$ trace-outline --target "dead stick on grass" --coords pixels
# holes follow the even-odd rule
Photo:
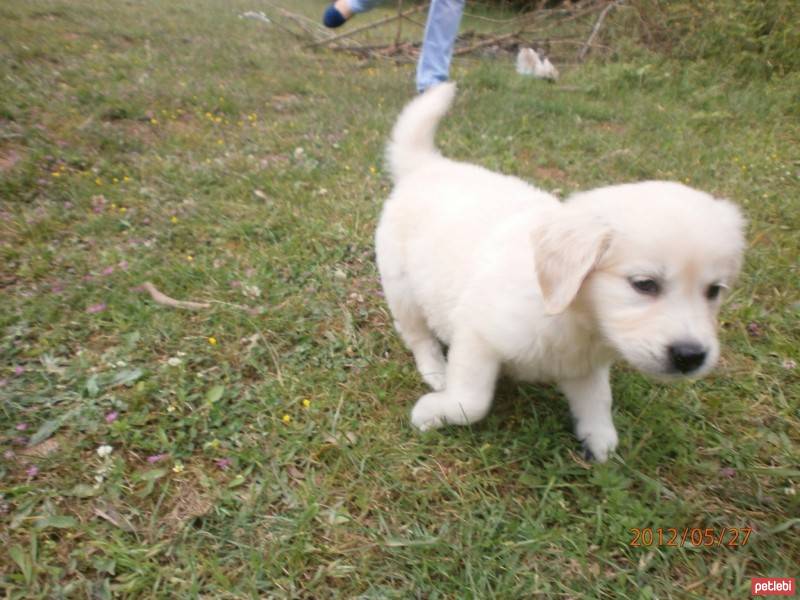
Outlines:
[[[162,293],[150,282],[144,282],[142,286],[156,303],[175,308],[180,308],[192,310],[198,310],[210,308],[212,304],[197,302],[176,300]]]
[[[402,32],[403,15],[402,14],[403,0],[398,0],[397,21],[397,27],[395,39],[395,46],[399,46]]]
[[[400,18],[413,14],[422,10],[427,7],[427,3],[410,9],[400,14],[396,14],[353,29],[338,35],[332,36],[323,40],[315,41],[306,45],[306,47],[314,47],[328,44],[331,42],[343,39],[375,27],[392,22]]]
[[[277,12],[283,19],[294,22],[302,31],[303,33],[294,30],[281,23],[280,19],[276,18],[274,14],[271,14],[271,20],[274,25],[293,36],[302,40],[310,39],[315,40],[329,36],[324,28],[312,20],[302,15],[290,11],[268,0],[260,0],[265,4],[273,11]]]
[[[588,53],[589,50],[593,43],[595,38],[599,32],[604,20],[609,11],[616,6],[617,2],[616,1],[608,4],[601,12],[588,38],[578,53],[578,60],[583,61]]]
[[[498,43],[517,36],[519,32],[511,32],[503,35],[495,36],[488,38],[464,48],[457,50],[454,55],[458,56],[470,53],[480,48]]]

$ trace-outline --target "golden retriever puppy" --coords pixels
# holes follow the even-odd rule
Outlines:
[[[412,424],[422,431],[448,424],[469,424],[484,418],[490,407],[496,381],[501,372],[525,381],[554,381],[567,397],[578,436],[589,456],[604,462],[619,442],[611,416],[612,395],[608,377],[611,363],[620,357],[641,371],[661,377],[702,376],[712,368],[720,355],[715,322],[721,299],[740,269],[744,245],[743,220],[735,205],[678,183],[657,181],[609,186],[577,194],[563,202],[522,180],[442,157],[434,147],[435,128],[454,100],[455,85],[441,84],[413,100],[403,111],[393,131],[387,157],[396,186],[383,209],[376,235],[377,262],[385,294],[399,333],[412,352],[421,375],[434,391],[418,399],[411,414]],[[446,359],[441,344],[449,347]]]

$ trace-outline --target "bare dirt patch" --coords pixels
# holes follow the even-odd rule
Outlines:
[[[537,179],[547,179],[559,181],[567,181],[568,176],[566,172],[556,167],[534,167],[534,174]]]
[[[5,150],[0,150],[0,173],[8,173],[22,160],[22,156],[16,149],[7,149]]]

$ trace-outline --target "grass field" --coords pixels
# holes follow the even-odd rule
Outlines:
[[[629,42],[611,60],[569,69],[555,86],[516,76],[510,58],[460,59],[453,70],[462,92],[438,139],[447,154],[530,179],[563,195],[600,184],[654,178],[677,179],[737,201],[747,214],[749,247],[743,277],[722,310],[722,363],[711,377],[696,383],[660,385],[621,365],[614,371],[615,417],[620,434],[619,455],[603,466],[583,462],[564,402],[553,388],[502,382],[492,414],[478,426],[419,435],[409,426],[408,413],[424,387],[394,329],[379,290],[372,248],[373,228],[390,184],[382,166],[382,149],[394,118],[413,92],[413,67],[302,49],[282,30],[236,16],[258,3],[210,1],[9,0],[0,6],[0,467],[0,583],[7,598],[203,597],[208,598],[747,598],[752,576],[800,576],[800,270],[800,77],[743,82],[721,64],[668,61]],[[752,529],[746,544],[735,547],[631,545],[633,528]],[[211,303],[211,308],[191,312],[156,304],[141,287],[147,280],[172,297]],[[285,2],[317,19],[325,1]]]

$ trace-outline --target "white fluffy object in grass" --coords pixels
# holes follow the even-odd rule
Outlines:
[[[524,75],[530,75],[537,78],[550,80],[554,81],[558,79],[559,75],[558,71],[546,56],[543,60],[536,51],[531,48],[521,48],[517,56],[516,63],[516,69],[519,74]]]
[[[270,19],[261,11],[248,11],[239,15],[239,18],[244,18],[257,20],[267,24],[271,24]]]

